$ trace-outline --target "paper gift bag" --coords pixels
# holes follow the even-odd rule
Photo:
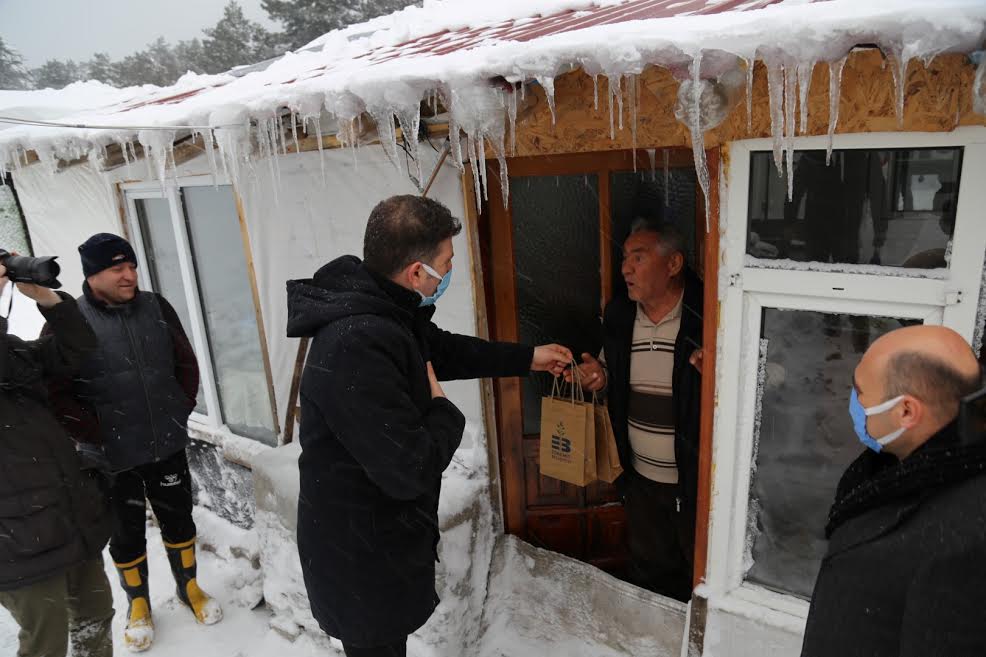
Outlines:
[[[578,382],[573,383],[571,394],[566,397],[561,397],[559,385],[556,378],[551,396],[542,398],[540,444],[540,471],[542,475],[568,482],[578,486],[585,486],[596,480],[596,456],[595,422],[593,405],[582,400],[581,386]]]
[[[594,396],[594,409],[596,476],[598,480],[612,484],[623,472],[620,462],[619,455],[608,409],[605,404],[598,403]]]

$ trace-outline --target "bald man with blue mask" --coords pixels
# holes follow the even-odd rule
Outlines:
[[[986,607],[980,601],[986,586],[986,439],[960,435],[958,420],[961,400],[981,389],[981,368],[969,344],[956,331],[940,326],[912,326],[885,334],[871,345],[854,371],[849,411],[857,438],[867,448],[849,467],[840,480],[825,532],[830,544],[816,580],[801,657],[928,656],[968,657],[986,655]]]

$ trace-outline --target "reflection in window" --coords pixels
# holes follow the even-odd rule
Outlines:
[[[511,181],[511,199],[516,277],[517,306],[520,341],[527,344],[543,344],[553,342],[568,345],[577,355],[585,352],[598,353],[601,345],[599,256],[598,179],[596,175],[517,177]],[[535,374],[523,379],[524,434],[537,434],[540,429],[540,399],[551,392],[552,378],[547,374]]]
[[[191,341],[191,322],[185,289],[180,268],[178,251],[172,221],[169,201],[164,198],[147,198],[134,201],[152,289],[162,295],[174,308],[182,324],[184,331]],[[200,384],[197,397],[195,410],[200,413],[207,413],[203,388]]]
[[[236,433],[273,444],[276,440],[269,393],[256,316],[235,201],[230,186],[211,187],[186,187],[181,189],[190,245],[213,362],[213,366],[224,422]]]
[[[834,151],[827,166],[825,150],[796,151],[794,158],[794,190],[791,202],[787,200],[787,180],[779,175],[770,152],[752,152],[749,203],[748,254],[760,258],[847,264],[867,264],[926,269],[946,267],[948,246],[953,234],[963,148],[941,149],[871,149]]]
[[[752,564],[746,579],[773,589],[809,598],[827,545],[823,532],[838,481],[848,465],[865,449],[856,437],[847,411],[854,368],[870,343],[882,334],[914,321],[765,308],[762,320],[761,365],[764,376],[760,385],[757,446],[755,450],[755,470],[751,486],[751,526]]]
[[[695,172],[693,167],[668,169],[666,185],[664,171],[613,172],[610,179],[613,281],[612,298],[619,298],[626,295],[626,289],[621,272],[623,243],[628,236],[633,220],[638,217],[648,217],[666,221],[674,225],[683,236],[686,248],[686,261],[692,268],[696,268],[696,247],[695,224],[697,198]]]

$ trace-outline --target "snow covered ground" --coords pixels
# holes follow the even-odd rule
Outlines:
[[[218,625],[208,627],[196,625],[190,612],[176,600],[174,586],[158,530],[150,527],[148,533],[151,596],[155,626],[155,643],[147,654],[156,657],[187,657],[191,655],[207,655],[235,657],[265,657],[272,655],[287,657],[331,656],[336,654],[328,643],[318,644],[305,636],[291,642],[269,628],[270,613],[262,606],[255,610],[250,609],[240,587],[251,574],[249,561],[241,559],[226,560],[206,551],[199,552],[199,567],[200,581],[204,589],[222,602],[225,614],[224,620]],[[104,556],[108,575],[113,583],[115,615],[113,632],[116,655],[128,654],[121,642],[127,604],[123,592],[117,584],[108,552]],[[15,657],[17,648],[17,627],[6,611],[0,608],[0,657]]]

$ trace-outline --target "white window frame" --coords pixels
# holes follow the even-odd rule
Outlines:
[[[190,427],[197,430],[197,436],[218,444],[224,443],[226,438],[232,437],[267,447],[271,445],[235,433],[225,422],[223,417],[205,322],[180,191],[183,187],[232,186],[227,178],[220,175],[213,181],[212,177],[195,176],[170,179],[162,186],[160,182],[130,183],[120,186],[126,200],[127,224],[140,265],[138,269],[139,283],[142,289],[152,290],[149,267],[135,202],[140,199],[166,199],[169,203],[173,231],[178,252],[180,270],[192,326],[186,327],[197,356],[200,373],[200,381],[206,402],[206,414],[194,411],[190,417]],[[261,344],[261,349],[267,349],[266,345]]]
[[[949,325],[971,342],[975,328],[986,243],[986,186],[980,183],[986,170],[986,128],[963,128],[950,133],[880,133],[836,135],[834,149],[964,147],[950,265],[939,278],[902,277],[901,269],[888,267],[885,275],[772,269],[750,266],[746,257],[751,152],[772,150],[771,139],[739,141],[729,145],[729,177],[721,197],[725,199],[720,287],[719,349],[713,455],[713,475],[708,559],[704,592],[711,608],[802,634],[810,603],[794,595],[777,592],[745,580],[748,525],[762,310],[768,308],[922,319],[925,323]],[[794,149],[826,149],[827,137],[795,138]]]

